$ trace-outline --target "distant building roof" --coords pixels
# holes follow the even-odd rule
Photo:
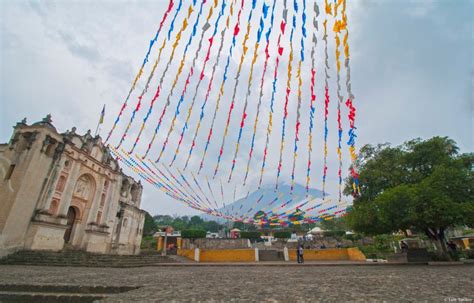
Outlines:
[[[324,230],[319,227],[315,227],[308,232],[308,233],[315,234],[322,233],[326,231]]]

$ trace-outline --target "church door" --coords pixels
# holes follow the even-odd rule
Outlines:
[[[77,215],[75,210],[74,207],[69,207],[67,215],[67,230],[65,231],[64,238],[65,243],[69,243],[70,241],[71,234],[73,229],[75,220]]]

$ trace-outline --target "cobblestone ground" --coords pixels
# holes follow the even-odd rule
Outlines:
[[[0,266],[0,284],[60,284],[118,286],[144,286],[139,289],[120,294],[112,295],[105,300],[109,302],[146,302],[150,301],[179,302],[198,302],[202,301],[221,302],[321,302],[346,302],[350,301],[365,302],[474,302],[474,266],[356,266],[278,267],[274,266],[244,267],[221,266],[217,267],[194,266],[190,267],[155,267],[124,269],[104,268],[28,267],[24,266]]]

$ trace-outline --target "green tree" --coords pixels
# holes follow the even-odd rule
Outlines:
[[[157,232],[158,228],[158,227],[153,217],[147,212],[145,212],[145,219],[143,229],[143,235],[146,236],[150,236]]]
[[[203,224],[205,230],[208,231],[213,232],[217,232],[223,227],[220,224],[215,221],[204,221]]]
[[[193,228],[196,228],[200,226],[204,223],[204,221],[201,217],[197,216],[192,216],[189,221],[189,226]]]
[[[324,230],[330,231],[334,231],[336,230],[341,231],[339,230],[345,231],[347,230],[347,226],[345,217],[341,217],[339,218],[335,218],[331,220],[324,220],[320,222],[320,227]]]
[[[447,229],[454,226],[465,225],[472,226],[474,218],[474,182],[473,169],[474,157],[473,153],[459,155],[456,143],[451,139],[444,137],[435,137],[425,141],[418,139],[407,142],[400,146],[392,147],[388,144],[384,144],[376,146],[366,145],[361,149],[357,164],[359,169],[360,195],[355,198],[353,210],[346,217],[349,225],[353,230],[373,235],[395,232],[400,230],[413,229],[425,233],[436,246],[441,257],[448,258],[447,249],[445,243],[445,233]],[[345,192],[350,193],[351,180],[347,180]]]

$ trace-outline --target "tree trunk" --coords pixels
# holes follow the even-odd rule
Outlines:
[[[425,232],[428,237],[433,243],[436,247],[437,251],[436,252],[438,256],[442,259],[448,260],[451,261],[452,259],[448,252],[445,239],[444,230],[443,228],[433,229],[435,228],[428,228]]]

